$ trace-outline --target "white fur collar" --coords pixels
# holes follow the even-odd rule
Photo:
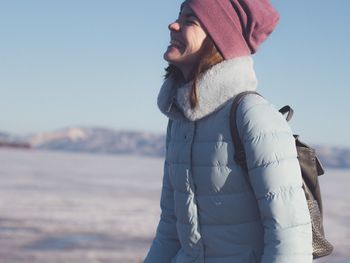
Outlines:
[[[171,119],[187,119],[191,121],[195,121],[201,119],[222,107],[225,103],[239,93],[249,90],[256,90],[257,81],[253,67],[253,61],[250,56],[246,56],[223,61],[215,65],[201,75],[197,82],[198,106],[192,110],[190,103],[190,94],[192,86],[192,81],[191,81],[176,88],[172,77],[168,78],[162,85],[158,98],[158,106],[161,111]]]

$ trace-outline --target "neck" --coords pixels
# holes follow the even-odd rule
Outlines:
[[[195,70],[198,66],[197,64],[196,66],[188,67],[184,67],[180,69],[186,82],[187,82],[193,79],[195,75]]]
[[[202,118],[221,107],[226,102],[237,94],[244,91],[251,90],[255,90],[257,82],[253,66],[253,62],[250,56],[246,56],[224,61],[215,65],[201,74],[198,78],[196,84],[198,91],[198,107],[192,109],[190,100],[193,81],[188,81],[180,84],[174,75],[170,76],[165,81],[158,96],[158,105],[161,111],[170,118],[175,119],[180,119],[185,118],[191,121],[194,121]]]
[[[166,69],[165,79],[171,76],[174,77],[174,80],[179,83],[186,83],[192,80],[194,75],[191,70],[184,70],[181,68],[173,64],[169,64],[169,65]]]

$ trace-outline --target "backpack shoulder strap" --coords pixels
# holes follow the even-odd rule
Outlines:
[[[238,107],[240,103],[246,95],[253,94],[255,94],[261,96],[260,94],[254,91],[245,91],[236,95],[232,103],[232,105],[230,113],[230,126],[232,139],[235,150],[234,160],[241,166],[243,170],[247,171],[247,169],[246,158],[243,144],[239,136],[238,128],[237,126],[236,115]]]
[[[279,112],[283,115],[287,114],[286,119],[288,121],[290,121],[294,113],[293,109],[288,105],[286,105],[280,109]]]

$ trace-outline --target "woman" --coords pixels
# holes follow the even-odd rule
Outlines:
[[[169,62],[165,80],[158,98],[158,107],[169,119],[161,203],[161,217],[155,238],[144,263],[155,263],[306,263],[312,261],[312,236],[310,218],[303,190],[299,166],[292,133],[283,116],[263,98],[254,94],[246,96],[240,104],[237,113],[237,122],[240,138],[244,144],[248,173],[234,161],[234,148],[231,137],[229,114],[234,96],[244,91],[255,91],[257,83],[252,63],[251,55],[273,30],[280,17],[267,0],[188,0],[183,3],[178,19],[169,25],[171,42],[163,58]]]

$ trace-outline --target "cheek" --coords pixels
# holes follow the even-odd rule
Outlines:
[[[199,31],[198,33],[197,31],[194,39],[196,47],[199,48],[202,46],[207,36],[206,35],[203,31]]]
[[[191,29],[184,31],[184,39],[186,39],[186,50],[194,52],[199,50],[207,36],[205,32],[202,30],[189,30]]]
[[[203,42],[202,39],[198,38],[193,38],[189,44],[188,47],[190,49],[193,51],[196,51],[200,49],[202,45]]]

